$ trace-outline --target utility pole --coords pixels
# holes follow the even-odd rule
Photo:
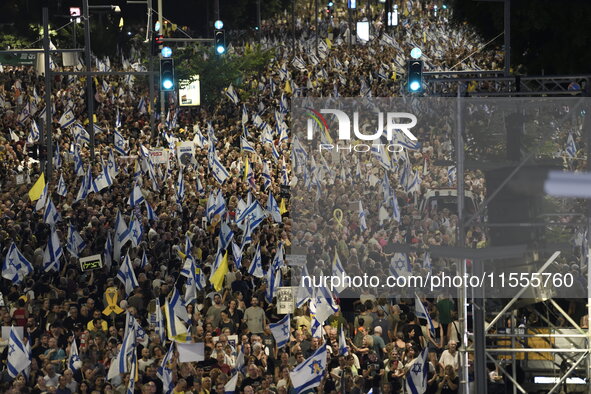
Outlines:
[[[463,138],[464,130],[464,102],[462,95],[465,87],[463,83],[458,83],[457,91],[456,124],[456,140],[455,144],[456,156],[457,201],[458,221],[457,245],[460,249],[465,247],[464,206],[465,201],[464,178],[464,142]],[[458,312],[461,330],[461,340],[462,344],[459,350],[460,372],[460,392],[464,394],[469,394],[469,376],[468,353],[466,349],[468,345],[467,316],[467,303],[468,297],[466,285],[459,286],[458,304]],[[466,259],[462,258],[459,265],[458,273],[462,278],[466,274],[467,268]]]
[[[262,34],[261,29],[262,31],[261,20],[261,0],[257,0],[257,24],[258,28],[257,32],[259,43],[261,40],[261,36]]]
[[[295,53],[296,29],[296,19],[295,12],[296,14],[295,4],[295,0],[292,0],[291,4],[292,14],[292,57],[295,57]]]
[[[48,183],[51,178],[52,172],[52,160],[53,156],[52,141],[52,115],[53,117],[51,106],[51,72],[50,63],[49,40],[48,8],[44,7],[42,11],[43,27],[44,34],[43,38],[44,60],[44,66],[45,70],[44,74],[45,82],[45,118],[44,134],[46,141],[43,140],[43,134],[40,138],[39,146],[41,147],[44,142],[46,142],[46,152],[45,175]]]
[[[92,76],[89,74],[86,78],[86,84],[88,119],[88,132],[90,136],[90,151],[91,163],[95,163],[95,154],[94,150],[95,146],[94,119],[94,101],[92,85]],[[92,72],[90,40],[90,30],[89,7],[88,0],[83,0],[84,31],[85,37],[85,44],[84,48],[85,52],[85,64],[87,72]]]
[[[162,122],[165,116],[164,111],[165,113],[165,92],[161,91],[160,92],[160,121]],[[158,0],[158,20],[160,27],[160,29],[163,29],[163,11],[162,0]],[[215,0],[216,2],[219,0]]]
[[[318,16],[319,12],[318,5],[318,0],[315,0],[315,47],[316,55],[318,52],[318,41],[319,29]]]
[[[504,46],[505,50],[504,63],[505,75],[508,76],[510,75],[510,70],[511,64],[510,60],[511,56],[510,29],[511,31],[510,24],[510,14],[511,0],[505,0],[504,3]]]
[[[157,136],[155,125],[155,115],[156,111],[155,106],[155,98],[154,75],[154,57],[152,51],[150,49],[149,54],[149,61],[148,65],[149,77],[149,92],[150,126],[151,136],[153,137]],[[149,48],[151,49],[153,44],[154,36],[154,28],[153,15],[152,0],[147,0],[148,16],[148,26],[150,34],[148,36],[150,41],[149,44]]]

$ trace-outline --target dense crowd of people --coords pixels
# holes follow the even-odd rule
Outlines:
[[[424,348],[428,355],[427,393],[458,393],[462,334],[455,301],[451,292],[420,300],[433,322],[433,330],[416,315],[415,299],[382,296],[377,290],[364,289],[360,295],[343,291],[332,314],[315,328],[316,316],[304,298],[292,314],[288,341],[280,347],[270,325],[281,320],[271,271],[287,284],[292,271],[287,262],[292,247],[307,250],[307,270],[330,269],[336,250],[346,274],[359,276],[371,266],[386,275],[394,244],[412,244],[415,250],[406,256],[412,271],[455,270],[454,262],[435,258],[427,265],[426,246],[457,244],[457,215],[447,207],[430,206],[420,211],[420,201],[429,190],[455,187],[454,168],[433,165],[435,160],[453,160],[453,140],[449,129],[417,131],[421,146],[409,150],[395,170],[363,166],[354,191],[345,179],[354,177],[360,162],[346,168],[347,177],[338,169],[315,170],[309,162],[295,168],[288,101],[294,97],[392,97],[402,90],[403,54],[419,43],[433,55],[426,62],[428,69],[466,68],[494,68],[501,60],[497,51],[477,51],[482,42],[465,26],[455,27],[416,0],[404,6],[405,29],[385,34],[380,23],[373,24],[374,40],[348,48],[349,33],[346,22],[337,17],[321,20],[321,49],[314,55],[312,31],[299,20],[295,58],[291,56],[290,38],[280,24],[265,24],[262,45],[275,50],[275,56],[263,75],[242,84],[259,90],[244,101],[230,94],[211,109],[180,110],[171,96],[167,118],[160,118],[156,132],[149,129],[147,86],[132,78],[99,77],[97,81],[94,162],[86,132],[85,80],[76,77],[56,76],[52,81],[52,108],[44,107],[45,82],[33,68],[5,66],[0,76],[0,249],[4,266],[1,286],[2,358],[5,365],[0,380],[1,392],[18,393],[224,393],[230,380],[237,376],[236,393],[297,393],[291,374],[326,344],[328,357],[318,386],[300,392],[401,393]],[[390,194],[397,206],[370,202],[364,205],[367,221],[363,225],[356,211],[335,222],[334,210],[345,206],[344,199],[361,200],[361,189]],[[12,351],[6,329],[12,326],[30,350],[30,366],[14,375],[8,365]],[[53,144],[51,177],[42,166],[48,155],[39,136],[44,111],[52,111]],[[16,280],[7,262],[14,245],[34,269]],[[477,203],[486,197],[483,174],[468,171],[465,184]],[[467,229],[466,244],[477,248],[486,244],[485,231],[476,224]],[[257,203],[268,211],[254,229],[240,217]],[[135,332],[133,349],[124,373],[117,371],[130,329]],[[200,361],[182,361],[183,346],[174,343],[203,345]],[[102,254],[102,267],[83,271],[78,258]],[[48,190],[32,202],[28,193],[43,172]],[[327,214],[312,220],[292,217],[291,212],[305,207]],[[189,161],[176,157],[180,145],[192,141]],[[421,180],[411,186],[400,180],[403,168]],[[160,148],[170,149],[162,162],[150,154]],[[322,177],[310,192],[305,177]],[[491,384],[503,384],[497,370],[491,372]],[[226,168],[227,176],[215,171],[213,161]],[[186,328],[183,339],[173,333],[177,326]],[[53,259],[56,238],[63,251]],[[130,60],[125,60],[115,66],[130,70]],[[117,240],[129,226],[130,232],[122,243]],[[239,55],[247,46],[233,45]],[[93,186],[110,177],[106,187]],[[75,121],[63,118],[70,110]]]

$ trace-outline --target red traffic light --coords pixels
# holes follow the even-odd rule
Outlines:
[[[164,40],[163,35],[156,35],[154,39],[156,44],[159,45],[160,45],[164,44]]]

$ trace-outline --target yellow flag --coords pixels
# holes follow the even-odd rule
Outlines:
[[[180,342],[186,342],[189,335],[187,328],[182,321],[178,318],[174,312],[174,310],[170,308],[168,300],[164,304],[164,311],[166,318],[166,326],[169,339],[173,341]]]
[[[247,158],[244,167],[244,171],[243,182],[246,182],[247,180],[249,168],[249,162]]]
[[[44,189],[46,184],[45,181],[44,173],[42,173],[39,177],[38,179],[28,193],[29,197],[31,201],[35,201],[39,199]]]
[[[328,38],[326,38],[325,41],[329,49],[333,48],[332,47],[332,43],[330,39]]]
[[[215,272],[211,275],[210,280],[216,291],[221,291],[223,283],[225,276],[228,272],[228,253],[227,250],[219,266]]]
[[[293,93],[292,90],[289,80],[288,82],[287,80],[284,88],[284,91],[289,94],[292,94]]]
[[[281,215],[282,215],[287,212],[285,200],[286,199],[282,198],[279,206],[279,210]]]
[[[427,41],[426,35],[426,31],[424,31],[423,34],[423,42],[426,43]]]

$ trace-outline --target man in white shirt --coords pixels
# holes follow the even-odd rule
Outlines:
[[[448,349],[443,352],[440,357],[439,362],[444,369],[447,365],[451,365],[457,371],[459,368],[459,354],[457,351],[457,342],[451,340],[448,344]]]

